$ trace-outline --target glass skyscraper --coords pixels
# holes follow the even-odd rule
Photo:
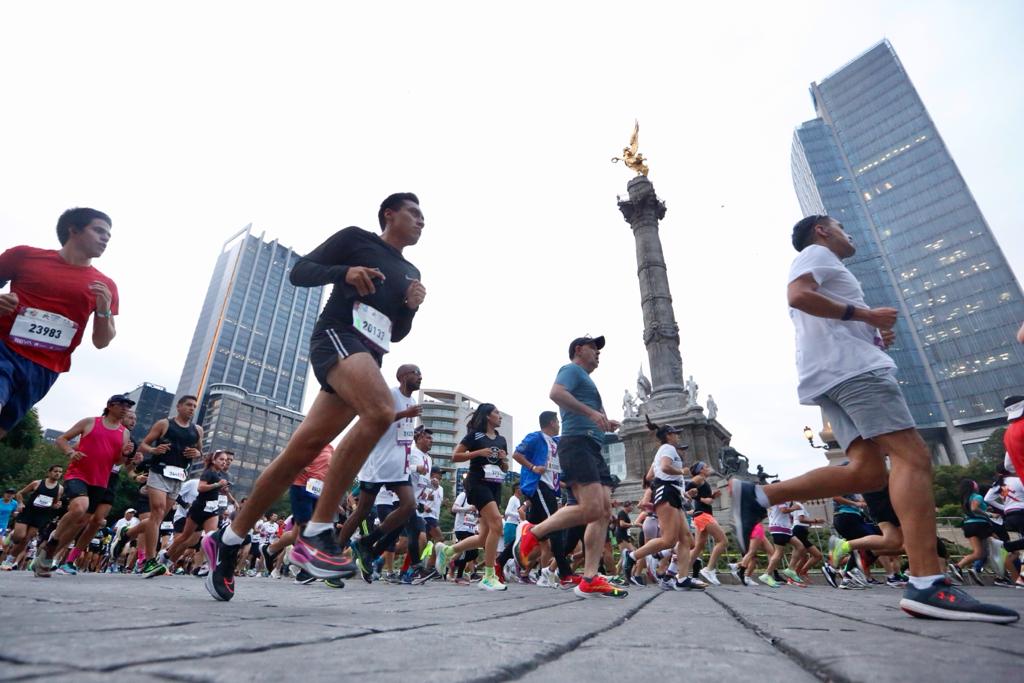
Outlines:
[[[994,427],[1004,422],[1002,397],[1024,390],[1024,348],[1015,342],[1015,333],[1024,317],[1023,293],[979,208],[889,41],[883,41],[820,82],[809,88],[818,117],[799,126],[794,135],[790,168],[803,215],[827,214],[839,220],[853,237],[858,253],[845,263],[861,282],[869,305],[895,307],[900,311],[896,345],[890,350],[899,368],[899,379],[913,415],[939,463],[968,461]]]
[[[200,407],[196,419],[204,428],[203,452],[225,449],[235,452],[235,463],[230,472],[236,497],[247,494],[258,475],[283,448],[303,417],[301,411],[309,365],[309,340],[319,312],[323,288],[297,288],[288,283],[289,272],[301,256],[276,241],[269,242],[251,233],[251,223],[230,238],[224,245],[217,260],[175,396],[199,395]]]

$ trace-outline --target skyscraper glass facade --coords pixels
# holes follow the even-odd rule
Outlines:
[[[1024,349],[1013,340],[1024,316],[1024,298],[1018,283],[949,152],[891,45],[885,40],[810,89],[818,117],[799,126],[794,135],[791,166],[796,193],[804,215],[827,213],[842,222],[857,247],[857,254],[845,262],[862,283],[868,304],[894,306],[900,310],[896,345],[890,350],[898,365],[900,381],[914,417],[932,441],[951,450],[952,460],[963,462],[975,429],[994,426],[1002,417],[1002,398],[1024,388]]]

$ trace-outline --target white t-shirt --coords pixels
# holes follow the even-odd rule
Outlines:
[[[130,521],[124,518],[119,519],[115,524],[113,530],[115,535],[122,528],[127,524],[129,529],[133,528],[141,522],[137,517],[133,517]]]
[[[557,452],[557,444],[552,437],[542,432],[541,434],[548,448],[548,460],[545,471],[541,476],[541,481],[546,484],[553,490],[556,488],[555,483],[555,477],[560,476],[561,472],[560,463]]]
[[[661,464],[662,458],[669,457],[672,466],[677,468],[682,469],[683,463],[677,448],[670,444],[662,444],[659,448],[655,455],[653,464],[654,476],[659,479],[676,483],[681,486],[683,483],[683,475],[668,474],[662,469]]]
[[[509,498],[504,514],[504,522],[507,524],[513,524],[518,525],[520,522],[519,509],[522,504],[519,498],[514,495]]]
[[[880,338],[878,330],[864,322],[823,318],[810,315],[790,307],[790,314],[796,332],[796,362],[799,379],[798,396],[801,404],[813,404],[813,400],[843,381],[872,370],[896,367],[892,358],[876,345]],[[822,245],[810,245],[800,252],[791,265],[788,282],[792,282],[808,272],[818,284],[818,292],[833,300],[863,308],[867,307],[860,283],[832,251]]]
[[[768,509],[768,521],[770,533],[791,533],[792,529],[792,519],[791,514],[782,512],[781,508],[789,506],[783,502],[783,504],[772,506]]]
[[[389,489],[382,487],[378,492],[374,504],[376,506],[388,506],[396,504],[398,501],[398,495]]]
[[[418,499],[425,490],[431,487],[430,478],[430,472],[432,468],[432,459],[428,454],[421,451],[414,445],[410,448],[409,459],[409,475],[414,487],[414,492]],[[416,469],[424,465],[426,474],[420,474]]]
[[[265,544],[273,542],[276,538],[279,527],[277,522],[264,521],[261,526],[259,523],[257,526],[261,544]]]
[[[199,479],[189,479],[182,484],[179,491],[178,497],[184,504],[177,504],[175,509],[174,522],[187,516],[189,508],[198,496],[198,492]]]
[[[1004,515],[1016,511],[1024,510],[1024,485],[1019,477],[1004,477],[1004,484],[1007,489],[1007,494],[1004,499]]]
[[[461,511],[460,508],[469,507],[466,501],[466,494],[463,490],[456,498],[453,504],[453,512],[455,513],[453,530],[474,533],[476,532],[477,524],[477,513],[472,511]]]
[[[409,469],[409,451],[413,442],[413,434],[415,427],[415,418],[402,418],[391,425],[373,448],[358,474],[359,481],[376,483],[408,481]],[[415,400],[402,394],[399,387],[391,389],[396,413],[415,405]]]
[[[805,520],[808,516],[805,508],[801,502],[794,501],[787,504],[788,507],[798,508],[791,513],[792,523],[794,527],[799,526],[808,526],[808,524]]]
[[[424,511],[421,516],[435,519],[439,519],[444,495],[444,489],[440,485],[436,489],[430,486],[423,493]]]

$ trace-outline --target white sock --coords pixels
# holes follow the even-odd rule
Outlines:
[[[236,534],[229,525],[223,531],[221,539],[224,544],[230,546],[241,545],[244,539]]]
[[[936,581],[944,578],[944,574],[937,574],[939,575],[925,576],[921,577],[915,576],[909,576],[910,583],[917,589],[925,589],[931,587]]]
[[[307,524],[303,532],[302,536],[311,538],[322,532],[333,528],[333,523],[318,523],[310,521]]]
[[[755,485],[755,497],[757,501],[762,507],[767,508],[771,507],[771,504],[765,492],[764,491],[764,487],[760,485]]]
[[[667,571],[672,574],[674,574],[678,573],[678,568],[677,563],[673,560],[669,565],[667,568]]]

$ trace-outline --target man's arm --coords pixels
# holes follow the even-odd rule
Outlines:
[[[93,420],[92,418],[84,418],[78,422],[69,430],[57,438],[55,442],[57,447],[67,456],[73,461],[78,460],[86,455],[79,451],[69,443],[72,439],[84,435],[87,431]]]
[[[787,293],[789,306],[813,316],[841,320],[846,313],[847,305],[833,300],[818,292],[819,286],[811,273],[805,273],[788,284]],[[884,307],[873,309],[854,307],[851,320],[863,322],[881,330],[889,330],[895,325],[898,313],[897,309]]]
[[[166,433],[169,423],[168,418],[163,418],[155,423],[140,444],[138,450],[145,454],[150,454],[154,453],[161,454],[166,453],[170,448],[170,444],[164,444],[155,447],[148,445],[152,442],[154,442],[162,438]]]
[[[95,298],[95,309],[93,320],[92,343],[98,349],[103,349],[112,341],[116,334],[113,309],[114,296],[109,287],[104,282],[96,281],[89,285],[90,292]]]

